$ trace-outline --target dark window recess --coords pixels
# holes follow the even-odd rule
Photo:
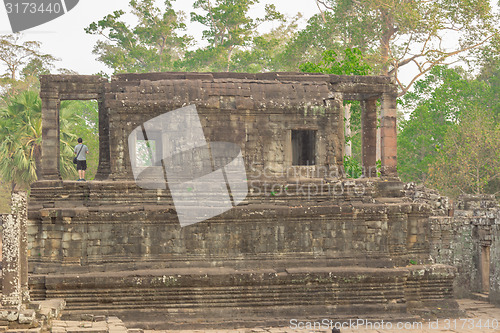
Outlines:
[[[292,165],[315,165],[316,130],[292,130],[291,140],[292,142]]]

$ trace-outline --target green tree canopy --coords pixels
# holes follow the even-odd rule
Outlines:
[[[500,193],[500,125],[491,111],[486,109],[472,108],[462,116],[458,124],[450,128],[446,133],[443,144],[435,161],[430,168],[428,184],[438,189],[442,193],[454,197],[466,193],[472,193],[476,194],[491,193],[495,194]]]
[[[151,72],[172,70],[174,62],[182,58],[191,40],[189,36],[180,34],[186,28],[182,13],[174,11],[170,0],[165,0],[162,7],[156,7],[154,0],[131,0],[129,4],[132,14],[136,17],[138,22],[136,26],[132,27],[126,24],[121,17],[126,13],[122,10],[118,10],[108,15],[98,22],[93,22],[85,29],[86,33],[104,36],[107,40],[97,42],[93,52],[98,55],[98,59],[117,73],[126,72]]]
[[[372,55],[372,64],[377,73],[394,75],[400,87],[401,95],[407,92],[414,82],[437,65],[447,63],[453,56],[465,54],[469,51],[487,43],[497,36],[499,25],[489,0],[438,0],[432,1],[418,0],[316,0],[329,14],[327,23],[340,41],[346,46],[356,46]],[[405,84],[400,80],[399,69],[410,64],[414,65],[419,72],[411,78],[409,84]],[[454,43],[446,43],[450,39]]]
[[[346,48],[341,56],[333,50],[327,50],[322,53],[322,58],[318,63],[306,62],[300,65],[299,68],[302,72],[331,74],[342,75],[368,75],[371,71],[371,66],[364,61],[362,53],[358,48]]]
[[[278,27],[273,29],[267,33],[253,37],[251,47],[249,47],[234,53],[229,64],[229,70],[237,72],[258,72],[283,71],[285,67],[289,65],[290,59],[286,59],[280,56],[285,51],[287,44],[295,35],[298,22],[301,17],[300,13],[294,17],[280,23]],[[296,65],[292,71],[297,71]]]
[[[36,61],[39,67],[52,67],[52,63],[57,60],[52,56],[39,51],[41,43],[37,41],[29,41],[21,42],[22,35],[18,33],[17,34],[5,35],[0,35],[0,62],[4,64],[7,68],[7,72],[3,76],[4,78],[8,78],[13,81],[15,81],[20,70],[27,64],[31,62]]]
[[[41,74],[48,74],[54,66],[53,64],[57,59],[51,55],[43,53],[39,51],[41,44],[37,41],[28,41],[22,42],[22,34],[0,35],[0,62],[6,67],[6,72],[0,75],[0,107],[6,107],[5,101],[25,90],[35,90],[39,88],[38,76]]]
[[[326,50],[332,50],[342,55],[344,49],[355,47],[362,51],[367,59],[368,48],[359,43],[355,43],[342,38],[335,29],[331,29],[334,24],[334,18],[332,12],[324,12],[323,15],[315,15],[309,18],[306,27],[301,30],[296,32],[281,53],[277,55],[277,61],[283,65],[280,70],[287,71],[295,71],[299,65],[305,62],[317,63],[321,61],[323,54]]]
[[[276,41],[271,40],[271,44],[265,45],[266,39],[255,39],[258,35],[256,31],[257,27],[263,22],[278,21],[284,22],[284,16],[276,10],[275,5],[266,5],[264,17],[255,19],[249,16],[249,11],[251,7],[259,2],[258,0],[216,0],[212,2],[208,0],[198,0],[193,4],[194,9],[200,9],[201,13],[191,12],[191,21],[200,23],[206,27],[203,33],[203,38],[210,44],[206,47],[187,53],[184,61],[177,64],[184,70],[213,71],[227,71],[231,70],[232,58],[236,51],[244,51],[246,47],[251,47],[256,44],[263,50],[269,49],[269,47],[279,45]]]
[[[417,82],[414,87],[414,91],[407,93],[403,99],[403,108],[412,111],[408,119],[404,119],[399,123],[400,131],[398,137],[398,168],[400,177],[406,181],[415,181],[423,183],[427,181],[429,176],[429,168],[436,160],[444,144],[446,133],[459,123],[460,119],[471,110],[492,110],[491,100],[492,88],[486,81],[468,78],[465,71],[460,68],[448,68],[444,66],[435,66],[425,78]]]

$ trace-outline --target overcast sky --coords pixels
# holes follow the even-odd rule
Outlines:
[[[86,34],[83,29],[91,23],[97,21],[116,10],[121,9],[127,11],[129,0],[80,0],[77,6],[66,14],[54,20],[23,32],[23,40],[36,40],[42,43],[42,52],[53,55],[61,60],[56,64],[57,68],[66,68],[76,71],[80,74],[94,74],[100,71],[111,72],[108,68],[95,60],[96,56],[92,53],[92,49],[99,37]],[[314,0],[261,0],[259,4],[255,6],[252,12],[252,16],[262,14],[266,3],[274,3],[279,11],[291,17],[300,12],[307,18],[319,12]],[[12,33],[5,7],[0,4],[0,35]],[[189,16],[194,0],[178,0],[173,2],[175,9],[184,11]],[[188,34],[194,36],[197,40],[201,39],[202,25],[188,22]]]

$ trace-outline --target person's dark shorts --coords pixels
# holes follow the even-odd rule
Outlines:
[[[87,165],[86,160],[77,160],[77,162],[76,166],[77,170],[85,170],[87,169]]]

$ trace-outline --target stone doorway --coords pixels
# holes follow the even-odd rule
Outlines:
[[[490,290],[490,246],[486,245],[481,245],[480,264],[481,286],[481,293],[483,293],[488,294]]]
[[[83,100],[61,101],[59,109],[59,122],[60,142],[61,157],[63,153],[67,156],[71,156],[71,160],[75,155],[73,153],[77,138],[83,138],[83,144],[89,148],[89,155],[87,155],[87,162],[86,179],[94,179],[97,173],[99,161],[99,147],[100,143],[99,130],[99,104],[97,100],[93,99],[91,100]],[[60,162],[59,167],[59,172],[63,179],[68,180],[74,180],[72,176],[68,176],[68,172],[71,175],[72,170],[64,170],[64,168],[69,164]],[[75,115],[84,119],[84,125],[81,123],[76,123]]]

